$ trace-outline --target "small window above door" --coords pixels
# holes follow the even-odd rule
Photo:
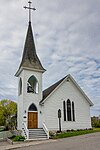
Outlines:
[[[32,103],[29,107],[28,111],[37,111],[37,107]]]

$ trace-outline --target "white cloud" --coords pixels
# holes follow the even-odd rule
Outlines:
[[[82,88],[89,96],[93,100],[94,106],[92,110],[92,114],[99,115],[100,111],[98,110],[100,95],[99,89],[100,89],[100,43],[100,21],[99,17],[100,11],[100,0],[68,0],[50,0],[49,3],[45,0],[40,1],[34,1],[33,6],[38,10],[34,12],[33,11],[32,16],[33,28],[35,37],[35,41],[38,55],[43,65],[47,70],[44,75],[44,88],[47,87],[69,73],[73,75],[76,80]],[[28,5],[26,0],[11,0],[7,1],[5,0],[1,2],[0,13],[0,98],[7,98],[15,100],[17,99],[17,78],[13,77],[15,73],[18,68],[20,62],[25,40],[28,22],[27,23],[28,15],[28,11],[23,9],[23,6]]]

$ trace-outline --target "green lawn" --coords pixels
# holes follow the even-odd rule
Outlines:
[[[100,128],[93,128],[93,130],[86,130],[72,131],[68,132],[58,133],[55,135],[51,137],[54,139],[64,138],[68,137],[77,136],[81,135],[86,134],[97,132],[100,132]]]

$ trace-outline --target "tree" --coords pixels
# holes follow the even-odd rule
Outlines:
[[[0,106],[0,126],[3,126],[5,123],[4,111],[1,105]]]
[[[16,122],[17,114],[17,104],[14,102],[10,100],[8,100],[4,99],[6,100],[1,100],[0,103],[0,111],[1,109],[0,114],[0,125],[2,125],[6,127],[7,130],[7,128],[10,129],[14,127],[16,127],[16,124],[17,120]]]
[[[100,128],[100,121],[99,117],[92,116],[94,117],[91,118],[92,126],[93,127]]]

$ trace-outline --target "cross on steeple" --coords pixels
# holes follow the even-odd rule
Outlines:
[[[31,7],[32,2],[31,1],[27,2],[29,3],[29,7],[25,6],[24,7],[25,9],[29,9],[29,22],[31,22],[31,10],[35,10],[34,11],[37,9]]]

